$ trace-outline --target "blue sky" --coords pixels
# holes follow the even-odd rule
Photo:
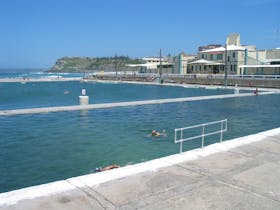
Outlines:
[[[228,34],[234,32],[241,33],[241,44],[254,44],[259,49],[280,47],[280,0],[238,0],[234,1],[220,0],[211,1],[201,0],[197,1],[177,0],[142,0],[136,1],[130,0],[0,0],[0,68],[47,68],[52,66],[58,57],[69,56],[86,56],[90,57],[101,56],[127,55],[131,57],[158,56],[161,47],[164,55],[170,54],[175,55],[182,51],[189,53],[196,53],[198,46],[213,43],[224,44]]]

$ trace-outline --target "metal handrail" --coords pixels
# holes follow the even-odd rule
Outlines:
[[[197,74],[193,73],[187,74],[172,74],[168,73],[164,74],[163,73],[163,77],[170,78],[197,78],[201,77],[211,79],[224,79],[224,74]],[[238,75],[232,74],[234,75],[229,74],[231,75],[228,75],[228,79],[252,79],[256,80],[260,79],[271,80],[278,80],[280,79],[280,75],[279,74],[271,75]]]
[[[175,131],[174,142],[175,143],[180,143],[180,153],[182,153],[182,146],[184,141],[187,141],[199,138],[202,138],[202,146],[200,147],[204,148],[204,139],[207,135],[208,136],[220,133],[220,142],[224,141],[223,140],[223,132],[226,132],[227,130],[227,119],[222,120],[216,121],[215,121],[207,123],[191,126],[180,128],[175,128],[174,133]],[[200,127],[202,128],[202,134],[186,138],[183,137],[183,134],[185,130],[189,130],[195,128],[197,128]],[[205,132],[205,127],[206,127],[214,124],[221,124],[220,128],[219,130],[206,133]],[[178,133],[179,130],[180,132],[179,138],[176,137],[178,137],[177,133]]]

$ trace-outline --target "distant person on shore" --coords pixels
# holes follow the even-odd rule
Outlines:
[[[257,97],[258,93],[258,88],[256,88],[254,92],[254,93]]]
[[[113,169],[115,168],[119,168],[120,166],[116,164],[112,164],[114,165],[107,166],[103,168],[100,167],[95,169],[96,172],[100,172]]]

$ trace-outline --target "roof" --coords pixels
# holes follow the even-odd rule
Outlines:
[[[280,59],[267,59],[263,60],[260,60],[265,63],[276,62],[280,62]]]
[[[196,64],[211,65],[221,65],[221,63],[217,63],[212,61],[210,61],[203,59],[199,59],[201,60],[197,60],[189,63],[190,64]]]
[[[126,66],[131,67],[142,67],[157,68],[160,64],[158,63],[147,63],[143,64],[126,64]],[[173,65],[175,64],[171,63],[164,62],[160,65],[165,66]]]
[[[239,67],[244,68],[261,68],[259,67],[272,68],[279,67],[280,69],[280,64],[278,65],[274,65],[264,64],[260,64],[258,65],[242,65]]]
[[[199,52],[204,53],[219,52],[223,52],[225,51],[225,47],[220,47],[216,48],[202,51]],[[228,45],[227,48],[228,51],[237,50],[244,50],[247,49],[241,46],[232,45]]]

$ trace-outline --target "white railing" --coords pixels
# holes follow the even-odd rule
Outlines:
[[[224,74],[163,74],[164,77],[169,78],[199,78],[216,79],[224,79]],[[227,75],[228,79],[244,79],[261,80],[259,79],[266,80],[278,80],[280,79],[280,75]]]
[[[227,75],[228,79],[243,79],[247,80],[245,79],[260,80],[278,80],[280,79],[280,75]],[[224,77],[224,75],[220,75],[210,74],[209,73],[208,78],[215,79],[223,79]]]
[[[196,74],[192,73],[188,74],[165,73],[163,73],[162,76],[164,78],[168,78],[172,79],[172,78],[176,79],[185,78],[198,78],[217,79],[224,79],[224,74]],[[131,76],[131,75],[139,77],[157,77],[161,76],[157,73],[140,73],[137,71],[122,71],[118,70],[120,71],[115,71],[98,73],[98,72],[93,74],[99,75],[110,76],[116,76],[116,74],[119,76]],[[228,77],[228,79],[240,79],[265,80],[280,80],[280,75],[234,75],[230,74],[226,77]]]
[[[227,119],[223,119],[225,120],[216,121],[202,124],[191,126],[186,127],[182,128],[176,128],[175,130],[175,134],[174,143],[180,143],[180,153],[182,153],[183,142],[195,139],[200,138],[202,139],[202,143],[201,146],[203,149],[204,145],[204,141],[206,136],[208,136],[221,133],[220,134],[220,142],[224,141],[223,140],[223,132],[226,132],[227,130]],[[186,137],[186,133],[184,136],[184,131],[189,130],[196,128],[200,128],[201,126],[201,133],[202,134],[189,137]],[[211,125],[215,125],[216,124],[220,124],[220,125],[219,129],[206,133],[205,134],[205,129],[206,127]],[[178,134],[179,132],[179,136]]]

